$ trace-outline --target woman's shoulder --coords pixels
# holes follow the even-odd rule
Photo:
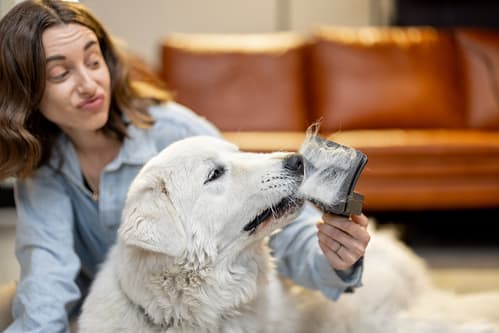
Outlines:
[[[16,205],[30,203],[30,205],[39,204],[36,202],[56,202],[60,199],[58,195],[66,193],[66,181],[61,171],[60,170],[56,170],[50,165],[44,165],[37,168],[30,177],[16,179],[14,183],[14,188],[16,195]]]
[[[155,121],[155,125],[153,127],[153,131],[158,131],[162,132],[167,129],[177,132],[185,132],[186,136],[197,135],[212,135],[216,136],[220,135],[218,129],[206,119],[197,114],[189,108],[175,102],[169,102],[153,106],[148,110]]]
[[[220,132],[210,122],[198,115],[188,108],[172,101],[167,103],[154,106],[148,109],[155,122],[150,130],[150,134],[155,144],[156,148],[160,150],[173,142],[192,136],[202,135],[215,136],[221,136]]]

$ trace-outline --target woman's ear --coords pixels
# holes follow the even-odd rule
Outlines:
[[[184,251],[186,247],[186,237],[184,228],[169,195],[169,193],[163,180],[158,180],[156,187],[143,187],[147,190],[137,191],[131,190],[127,198],[122,217],[122,222],[118,232],[119,236],[126,244],[136,246],[143,249],[176,257],[181,255]]]

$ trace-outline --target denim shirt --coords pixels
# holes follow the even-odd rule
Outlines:
[[[172,142],[194,135],[206,135],[221,136],[216,128],[181,105],[171,102],[163,105],[151,107],[150,112],[156,122],[150,129],[141,129],[129,124],[128,134],[117,157],[105,167],[100,176],[100,196],[97,202],[85,185],[75,148],[65,135],[60,136],[48,165],[39,168],[31,178],[17,181],[15,185],[15,196],[18,215],[16,253],[21,269],[21,275],[13,305],[14,322],[5,332],[69,332],[69,318],[78,311],[82,299],[110,247],[115,241],[127,190],[134,177],[149,159]],[[316,224],[320,218],[320,213],[308,206],[298,219],[271,237],[270,244],[280,273],[307,287],[321,290],[326,296],[335,299],[346,289],[359,286],[362,272],[362,262],[347,274],[333,270],[318,246]],[[58,159],[62,156],[64,161],[61,167]]]

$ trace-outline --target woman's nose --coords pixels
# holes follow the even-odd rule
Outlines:
[[[86,96],[90,96],[94,94],[96,90],[97,85],[91,74],[88,70],[84,69],[84,70],[79,71],[78,75],[77,90],[79,94]]]

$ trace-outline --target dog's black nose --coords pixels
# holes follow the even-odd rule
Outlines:
[[[298,154],[294,154],[289,156],[284,160],[284,168],[297,173],[302,174],[304,173],[304,168],[303,159],[302,155]]]

